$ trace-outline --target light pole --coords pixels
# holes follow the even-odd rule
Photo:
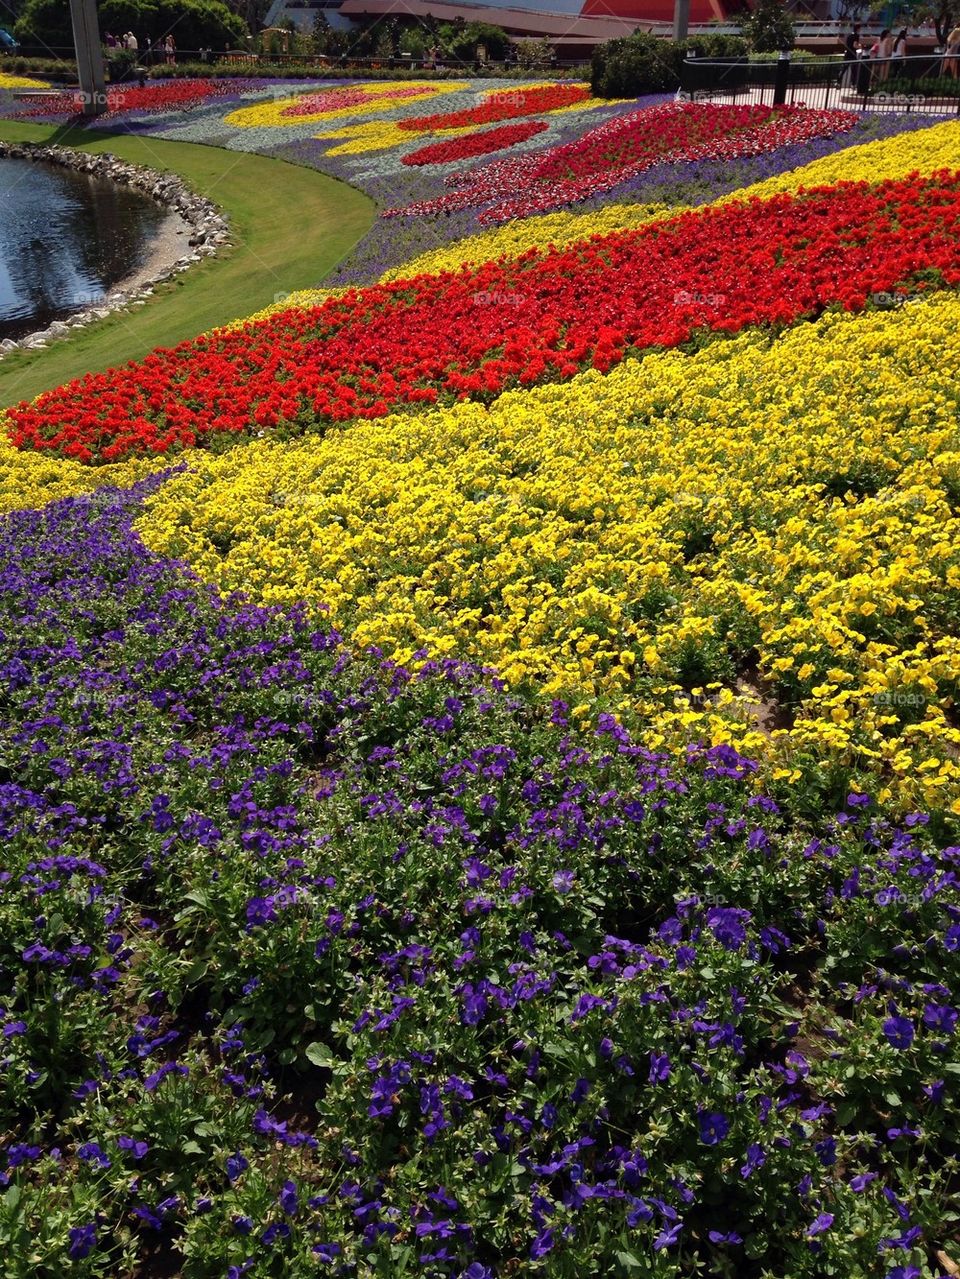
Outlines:
[[[674,0],[674,21],[673,36],[674,40],[682,40],[687,39],[689,23],[690,0]]]
[[[96,0],[70,0],[70,7],[80,86],[83,100],[82,113],[86,116],[96,116],[106,109],[105,71],[96,6]]]

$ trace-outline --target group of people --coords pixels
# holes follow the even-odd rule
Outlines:
[[[865,91],[871,83],[884,82],[890,78],[905,74],[908,51],[908,32],[905,28],[895,35],[891,30],[885,28],[868,48],[861,39],[860,28],[855,26],[844,40],[843,58],[846,65],[842,81],[844,87]]]
[[[148,35],[145,40],[143,60],[148,63],[162,60],[168,65],[174,65],[176,61],[176,44],[172,35],[168,35],[154,43]],[[124,49],[134,53],[139,53],[139,42],[132,30],[117,37],[111,32],[104,33],[104,43],[108,49]]]
[[[842,85],[865,93],[871,85],[907,75],[908,33],[906,27],[895,35],[891,30],[885,28],[869,47],[862,42],[859,27],[855,27],[845,38],[843,56],[845,65]],[[941,76],[956,79],[960,76],[960,24],[949,32],[941,54],[939,72]]]

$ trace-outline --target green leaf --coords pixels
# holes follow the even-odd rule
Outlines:
[[[856,1115],[858,1110],[856,1103],[849,1101],[844,1101],[838,1107],[836,1113],[836,1122],[838,1127],[844,1127],[852,1121]]]
[[[319,1067],[332,1068],[337,1062],[327,1046],[316,1041],[307,1045],[304,1051],[307,1060]]]
[[[618,1263],[629,1272],[643,1270],[643,1264],[633,1253],[625,1251],[616,1251],[614,1255]]]

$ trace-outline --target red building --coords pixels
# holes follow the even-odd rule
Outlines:
[[[627,19],[637,23],[654,22],[672,22],[674,15],[674,0],[585,0],[580,14],[585,17],[613,16]],[[741,0],[690,0],[690,24],[697,24],[728,20],[747,7]]]

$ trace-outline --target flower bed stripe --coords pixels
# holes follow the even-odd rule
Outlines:
[[[607,371],[632,351],[687,342],[697,331],[732,332],[756,324],[788,325],[829,305],[862,308],[872,292],[923,284],[931,272],[951,285],[959,279],[960,177],[942,174],[878,185],[853,184],[745,205],[710,207],[632,231],[457,273],[380,285],[332,299],[314,310],[294,310],[236,331],[213,333],[117,371],[89,376],[10,411],[9,425],[14,443],[95,462],[175,449],[258,430],[302,430],[316,424],[385,415],[391,407],[498,394],[510,386],[569,377],[585,366]]]
[[[427,145],[402,157],[403,165],[418,166],[446,163],[467,159],[504,149],[528,139],[546,130],[548,126],[540,120],[475,132]]]

